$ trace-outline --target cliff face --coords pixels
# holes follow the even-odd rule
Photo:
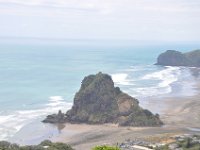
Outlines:
[[[59,117],[63,117],[63,119],[57,119],[56,115],[51,115],[46,118],[43,122],[49,122],[53,123],[54,119],[56,123],[64,120],[65,122],[78,123],[98,124],[109,123],[117,123],[122,126],[158,126],[162,125],[158,115],[153,115],[150,111],[142,109],[139,105],[138,100],[122,92],[118,87],[114,87],[114,84],[111,77],[108,74],[99,73],[95,75],[90,75],[84,78],[80,90],[76,94],[74,100],[74,104],[71,110],[70,110],[63,116],[62,113],[59,113]]]
[[[182,53],[174,50],[167,50],[167,51],[159,55],[158,59],[157,57],[157,61],[156,65],[173,66],[183,66],[196,67],[200,67],[200,50],[197,50],[186,53]]]
[[[71,110],[67,112],[67,117],[70,122],[81,122],[96,123],[100,123],[113,122],[116,117],[118,113],[118,108],[115,97],[116,93],[116,91],[114,87],[114,84],[110,76],[100,73],[96,75],[92,75],[85,77],[82,83],[80,90],[76,94],[74,100],[74,104]]]

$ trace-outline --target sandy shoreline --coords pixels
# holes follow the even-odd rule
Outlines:
[[[65,142],[70,144],[76,149],[88,150],[92,147],[96,145],[108,144],[115,145],[128,139],[136,139],[155,140],[168,138],[169,136],[181,134],[200,134],[200,101],[199,102],[200,93],[197,93],[197,95],[184,97],[174,97],[168,96],[160,98],[156,97],[151,97],[152,101],[152,106],[148,109],[153,109],[157,107],[161,107],[161,111],[160,116],[165,125],[162,127],[147,127],[143,128],[131,127],[119,127],[115,125],[84,125],[86,124],[79,125],[65,124],[65,128],[62,130],[60,135],[51,139],[51,140],[61,142]],[[200,91],[200,81],[198,80],[196,88]],[[69,130],[74,132],[74,134],[68,135],[67,133]],[[161,106],[164,105],[165,107]]]
[[[168,106],[161,115],[161,119],[165,122],[165,126],[161,127],[146,127],[142,128],[134,127],[119,127],[115,125],[92,125],[80,124],[82,125],[65,124],[65,128],[62,130],[60,135],[51,139],[52,141],[59,142],[63,142],[71,144],[75,149],[89,150],[92,146],[106,144],[115,145],[124,141],[128,139],[142,139],[149,140],[154,139],[166,138],[173,135],[184,134],[200,134],[200,132],[190,130],[189,128],[191,127],[199,128],[200,126],[199,122],[200,120],[199,118],[191,117],[190,115],[196,116],[200,113],[197,106],[196,108],[190,107],[200,103],[198,100],[198,96],[193,96],[191,97],[186,97],[183,101],[178,98],[171,98],[166,100],[165,102]],[[70,135],[66,133],[69,131],[74,131],[74,134]]]
[[[154,112],[153,110],[158,110],[159,107],[161,120],[166,124],[162,127],[119,127],[116,125],[110,124],[98,125],[76,124],[64,124],[56,125],[42,124],[41,122],[37,128],[45,129],[35,135],[35,131],[31,132],[26,129],[21,131],[30,132],[25,135],[23,132],[14,138],[22,140],[17,143],[24,144],[36,144],[43,139],[47,139],[51,140],[55,142],[62,142],[70,144],[76,149],[89,150],[96,145],[100,145],[104,144],[115,145],[119,143],[123,142],[128,139],[141,139],[149,141],[154,140],[154,141],[163,139],[166,140],[169,136],[188,133],[196,134],[200,134],[200,103],[199,99],[200,95],[200,92],[199,92],[193,96],[179,96],[177,97],[169,95],[164,96],[160,97],[149,97],[151,104],[149,104],[148,109]],[[197,88],[197,92],[200,91],[200,85],[200,81],[197,79],[197,83],[194,88]],[[41,137],[43,131],[46,136]],[[28,141],[21,141],[24,139],[29,139]],[[35,137],[30,140],[30,136]],[[35,126],[31,125],[29,126],[32,128]]]

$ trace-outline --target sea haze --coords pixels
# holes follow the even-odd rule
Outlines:
[[[124,91],[133,96],[140,99],[141,105],[145,107],[145,99],[148,97],[158,95],[162,95],[170,93],[174,94],[173,89],[179,90],[179,94],[183,95],[187,93],[194,94],[192,88],[194,81],[189,69],[177,67],[164,67],[152,65],[156,62],[157,56],[162,52],[167,49],[167,46],[162,45],[156,46],[142,46],[131,44],[125,45],[117,43],[117,46],[107,44],[96,44],[88,42],[86,44],[83,42],[72,42],[73,44],[66,44],[71,42],[67,42],[64,44],[52,44],[53,40],[50,44],[32,43],[24,44],[23,42],[19,43],[1,43],[0,48],[0,122],[0,140],[8,140],[20,130],[24,126],[35,120],[42,120],[45,115],[56,112],[60,109],[65,111],[72,106],[74,94],[79,90],[82,78],[87,75],[96,73],[100,71],[112,75],[115,85],[120,87]],[[176,88],[172,88],[177,83]],[[189,90],[191,92],[183,92]]]

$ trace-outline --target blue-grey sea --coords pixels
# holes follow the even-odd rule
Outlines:
[[[196,49],[193,46],[161,44],[157,45],[150,44],[124,43],[113,42],[111,45],[106,42],[83,41],[69,41],[55,44],[53,40],[48,42],[7,42],[0,42],[0,140],[6,140],[13,137],[22,128],[36,119],[42,119],[48,114],[56,112],[60,109],[66,111],[72,106],[75,93],[79,90],[82,79],[89,74],[95,74],[100,71],[111,75],[116,85],[120,87],[125,92],[139,99],[142,106],[148,108],[145,101],[148,97],[161,95],[172,93],[182,95],[186,94],[191,95],[195,93],[192,88],[195,83],[193,78],[188,68],[154,66],[157,56],[162,52],[168,49],[175,49],[185,51]],[[171,87],[176,84],[176,89],[180,92],[174,92]]]

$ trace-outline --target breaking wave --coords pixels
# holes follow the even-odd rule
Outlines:
[[[32,110],[20,110],[11,112],[8,114],[6,114],[3,112],[0,113],[0,140],[7,140],[16,134],[21,128],[35,120],[41,118],[41,119],[46,115],[58,112],[58,110],[61,110],[66,111],[71,108],[72,104],[73,103],[68,103],[60,96],[53,96],[49,98],[49,103],[44,106],[44,108]]]

